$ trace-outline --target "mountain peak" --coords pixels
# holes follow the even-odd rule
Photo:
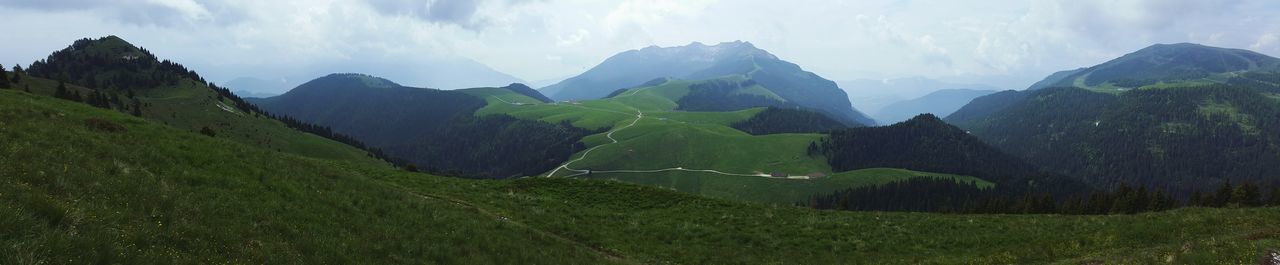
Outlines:
[[[336,80],[353,80],[358,81],[369,87],[401,87],[401,85],[392,81],[383,78],[361,73],[333,73],[308,82],[309,83],[320,81],[321,82],[328,82]]]
[[[1172,44],[1155,44],[1100,64],[1077,71],[1059,72],[1032,86],[1032,89],[1053,86],[1092,88],[1108,86],[1126,88],[1134,88],[1164,82],[1177,82],[1193,80],[1202,80],[1213,81],[1215,76],[1246,71],[1271,71],[1280,70],[1280,59],[1247,50],[1215,47],[1192,43],[1174,43]]]

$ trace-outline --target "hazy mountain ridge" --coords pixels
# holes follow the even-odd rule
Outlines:
[[[1042,81],[1051,85],[1032,86],[1033,89],[1054,86],[1069,86],[1087,88],[1093,88],[1101,86],[1112,86],[1122,88],[1134,88],[1158,83],[1207,79],[1217,82],[1224,81],[1217,75],[1251,71],[1280,71],[1280,59],[1248,50],[1221,48],[1189,43],[1177,43],[1175,44],[1156,44],[1125,55],[1101,64],[1078,70],[1055,73]],[[1053,81],[1060,74],[1070,74]]]
[[[699,43],[676,47],[647,47],[643,49],[626,51],[613,56],[582,74],[539,90],[557,100],[602,98],[619,89],[632,87],[655,78],[668,77],[679,79],[701,80],[730,76],[742,76],[755,81],[786,101],[821,112],[848,124],[871,125],[875,122],[852,107],[843,91],[838,88],[835,83],[802,69],[797,65],[785,61],[747,42],[738,41],[722,43],[710,46]]]
[[[885,107],[893,103],[915,99],[940,90],[951,89],[990,90],[1002,90],[991,85],[952,82],[923,77],[906,77],[902,78],[880,79],[857,79],[836,81],[839,87],[847,93],[851,102],[862,111],[873,114],[878,113]]]
[[[891,124],[907,120],[917,115],[927,113],[942,117],[949,115],[967,104],[976,98],[998,92],[991,90],[955,89],[942,89],[917,98],[892,103],[885,107],[875,114],[877,121],[882,124]]]

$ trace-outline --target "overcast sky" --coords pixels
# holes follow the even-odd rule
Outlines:
[[[1054,71],[1092,65],[1155,43],[1192,42],[1215,46],[1249,49],[1277,57],[1280,49],[1280,0],[1132,0],[955,1],[661,0],[645,1],[553,0],[71,0],[0,0],[0,15],[8,23],[0,35],[0,64],[27,64],[80,38],[118,35],[161,56],[181,62],[217,82],[305,65],[366,61],[426,62],[442,58],[469,58],[519,78],[532,81],[571,76],[588,69],[614,53],[653,45],[666,46],[744,40],[832,80],[916,76],[976,80],[1019,89]]]

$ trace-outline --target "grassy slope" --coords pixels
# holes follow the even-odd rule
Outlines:
[[[218,106],[217,94],[203,85],[187,79],[177,85],[160,87],[139,92],[137,96],[145,105],[142,116],[174,127],[191,131],[197,131],[206,126],[214,130],[218,137],[265,148],[314,157],[361,161],[369,163],[379,163],[368,157],[364,151],[328,139],[287,128],[281,122],[264,117],[256,117],[246,114],[235,108],[231,100],[224,100],[219,103],[234,111],[228,111]],[[52,95],[57,85],[56,81],[23,75],[21,83],[14,87],[29,87],[33,94]],[[68,84],[69,89],[77,90],[86,95],[91,90]]]
[[[0,264],[71,263],[217,263],[379,263],[383,262],[514,263],[542,260],[544,264],[560,260],[601,261],[589,251],[447,201],[422,198],[393,185],[374,180],[358,169],[379,168],[381,174],[398,173],[389,168],[291,155],[178,130],[114,112],[29,94],[0,91],[0,138],[9,139],[0,152],[0,206],[0,252],[21,254],[0,256]],[[119,134],[87,130],[84,121],[92,116],[123,125],[128,131]]]
[[[612,145],[604,133],[588,136],[582,140],[589,146],[606,145],[592,152],[587,158],[572,164],[572,168],[599,170],[653,170],[679,167],[691,169],[714,169],[729,173],[748,174],[781,172],[790,175],[805,175],[816,172],[831,174],[831,168],[823,159],[807,155],[807,146],[823,136],[819,134],[779,134],[754,136],[729,127],[732,123],[748,119],[764,109],[759,108],[730,112],[695,112],[675,111],[677,99],[687,94],[691,81],[672,80],[657,86],[632,89],[613,98],[572,103],[540,104],[531,98],[498,88],[482,88],[463,90],[469,94],[485,98],[490,104],[477,111],[477,115],[505,113],[519,118],[536,119],[552,122],[567,120],[580,127],[593,128],[620,128],[635,120],[634,112],[643,111],[646,116],[634,125],[613,135],[620,142]],[[615,179],[635,183],[657,185],[697,194],[750,201],[787,204],[804,200],[816,192],[828,192],[866,185],[875,185],[917,176],[954,176],[947,174],[899,171],[861,171],[840,174],[837,178],[813,181],[738,177],[691,172],[667,172],[655,174],[624,173],[598,174],[590,177]],[[583,157],[580,152],[574,158]]]
[[[1259,249],[1280,247],[1280,209],[1189,209],[1129,216],[973,215],[819,211],[708,199],[649,187],[605,181],[536,178],[510,181],[475,181],[407,173],[384,166],[301,157],[165,127],[114,112],[13,91],[0,91],[0,136],[7,140],[0,152],[0,253],[0,263],[321,263],[492,263],[561,264],[610,262],[681,263],[1077,263],[1096,260],[1126,262],[1255,263]],[[123,125],[129,131],[112,133],[87,130],[83,122],[88,118],[99,118]]]

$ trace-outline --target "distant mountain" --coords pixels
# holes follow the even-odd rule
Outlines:
[[[1280,163],[1280,126],[1272,117],[1280,117],[1280,101],[1274,100],[1280,92],[1280,75],[1273,72],[1280,60],[1249,51],[1217,48],[1191,44],[1153,45],[1097,66],[1056,73],[1028,91],[1006,91],[978,98],[948,117],[947,121],[965,128],[988,143],[1054,171],[1083,178],[1088,182],[1101,187],[1125,183],[1170,189],[1185,196],[1193,190],[1216,186],[1226,181],[1280,183],[1280,170],[1273,166]]]
[[[504,178],[539,174],[557,165],[575,151],[578,139],[595,131],[576,128],[563,124],[519,120],[503,115],[474,117],[475,111],[487,105],[487,99],[478,97],[461,90],[443,90],[407,87],[382,78],[361,74],[332,74],[305,83],[282,95],[254,101],[260,106],[269,111],[290,116],[306,122],[327,126],[336,132],[349,135],[392,156],[404,159],[423,170],[455,176],[482,178]],[[550,102],[545,96],[522,84],[512,84],[498,89],[536,101]]]
[[[382,69],[381,72],[386,72],[383,76],[418,86],[442,89],[458,89],[478,87],[495,87],[515,83],[525,83],[526,81],[494,69],[487,65],[470,59],[458,58],[437,62],[423,62],[405,69]]]
[[[956,83],[921,77],[906,77],[908,78],[885,79],[860,79],[837,81],[839,87],[847,93],[851,102],[860,110],[869,113],[879,113],[885,107],[894,103],[918,98],[939,90],[952,89],[985,90],[1000,90],[992,86],[979,84],[970,84]],[[898,120],[904,120],[911,117],[909,116]]]
[[[1025,91],[1006,90],[974,98],[970,102],[948,115],[945,120],[949,123],[954,124],[965,124],[975,120],[984,118],[994,113],[1002,110],[1018,102],[1029,94]]]
[[[1252,71],[1280,71],[1280,59],[1247,50],[1212,47],[1189,43],[1156,44],[1098,65],[1082,69],[1057,73],[1032,86],[1032,89],[1054,86],[1090,88],[1104,88],[1113,87],[1122,89],[1139,87],[1158,83],[1207,79],[1225,79],[1224,74]]]
[[[242,90],[236,90],[238,91],[233,91],[233,93],[243,98],[264,98],[271,97],[279,95],[274,93],[264,93],[266,92],[260,93]]]
[[[325,125],[338,132],[352,136],[374,146],[387,146],[436,129],[457,115],[466,115],[485,104],[483,100],[465,94],[441,90],[406,87],[386,79],[360,74],[332,74],[305,83],[280,96],[264,99],[256,104],[271,112],[283,114],[308,122]]]
[[[1068,77],[1087,70],[1087,68],[1078,68],[1078,69],[1059,71],[1054,73],[1043,79],[1032,84],[1027,90],[1032,90],[1044,88],[1056,85],[1057,83],[1061,82]]]
[[[655,78],[667,77],[691,80],[702,80],[736,76],[749,79],[783,101],[820,112],[847,124],[873,125],[874,121],[852,108],[845,94],[831,81],[804,70],[746,42],[739,41],[722,43],[710,46],[695,42],[689,45],[677,47],[663,47],[651,46],[643,49],[626,51],[613,56],[582,74],[541,89],[542,92],[557,100],[602,99],[618,89],[634,87]]]
[[[251,77],[239,77],[221,84],[221,86],[226,87],[237,92],[238,95],[256,97],[262,97],[278,95],[288,91],[289,88],[294,86],[279,80],[275,81]],[[252,95],[267,95],[265,96],[250,96]],[[242,94],[241,91],[246,92]]]
[[[881,110],[874,116],[880,124],[891,124],[906,120],[920,114],[928,113],[941,116],[949,115],[968,103],[975,98],[991,94],[997,92],[992,90],[950,89],[943,89],[928,94],[918,98],[892,103]]]

